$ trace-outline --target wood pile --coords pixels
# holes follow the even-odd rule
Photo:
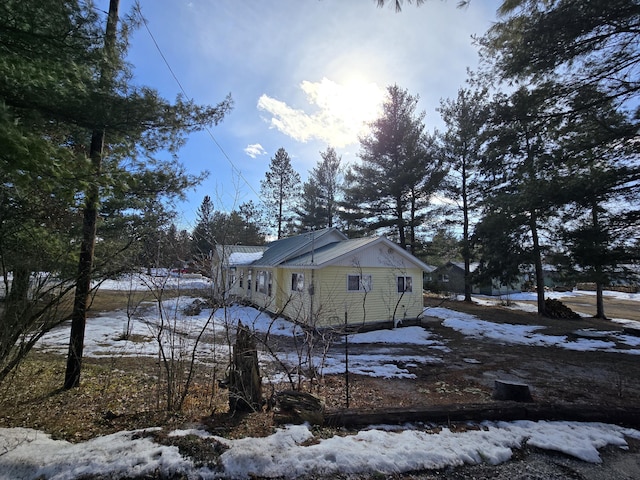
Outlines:
[[[573,311],[559,300],[547,298],[545,301],[545,307],[547,315],[552,318],[563,319],[579,319],[581,318],[579,314]]]

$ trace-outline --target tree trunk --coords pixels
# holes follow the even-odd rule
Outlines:
[[[396,209],[397,225],[399,237],[399,243],[403,250],[406,250],[406,243],[405,226],[403,217],[403,213],[401,199],[399,196],[396,200]]]
[[[324,407],[319,398],[309,393],[292,390],[285,390],[287,391],[278,392],[275,397],[274,420],[277,424],[287,424],[291,423],[296,424],[310,423],[312,425],[322,425],[324,422],[323,413]]]
[[[537,228],[537,218],[535,210],[530,211],[530,226],[533,244],[533,252],[535,269],[537,301],[537,310],[539,315],[546,316],[546,310],[544,286],[544,276],[542,262],[542,258]]]
[[[600,282],[596,282],[596,314],[595,318],[603,319],[607,319],[604,308],[603,286]]]
[[[466,173],[466,161],[462,161],[462,185],[463,217],[463,239],[462,252],[464,260],[464,302],[472,302],[471,295],[472,291],[470,265],[470,259],[471,255],[469,237],[469,211],[467,194]]]
[[[417,194],[413,188],[412,190],[410,212],[410,253],[414,256],[416,253],[416,202],[416,198]]]
[[[596,273],[595,277],[596,281],[596,313],[595,318],[606,319],[606,316],[604,310],[603,287],[603,280],[604,278],[602,266],[598,263],[595,267]],[[594,199],[591,212],[592,214],[592,224],[594,228],[599,228],[598,204]],[[605,248],[605,246],[601,244],[601,248]]]
[[[25,333],[26,327],[22,325],[27,314],[26,310],[29,304],[28,295],[31,271],[27,268],[15,268],[13,271],[13,278],[10,289],[5,301],[4,312],[0,311],[0,360],[4,360],[8,358],[21,332]]]
[[[72,313],[72,322],[65,378],[63,388],[68,389],[79,386],[86,322],[86,317],[94,255],[99,196],[99,186],[95,183],[88,188],[86,194],[83,221],[83,234],[78,269],[78,275]],[[116,49],[116,30],[118,18],[119,0],[110,0],[109,11],[107,22],[104,49],[107,61],[102,67],[100,74],[100,88],[107,91],[112,81],[112,66],[110,62],[114,60]],[[105,132],[103,127],[93,131],[90,148],[90,156],[96,181],[101,174],[102,160]]]
[[[79,386],[82,362],[87,308],[91,285],[91,281],[95,244],[98,207],[98,187],[94,184],[87,193],[83,219],[83,235],[79,260],[78,273],[75,292],[74,303],[71,317],[72,321],[64,385],[63,389],[70,389]],[[92,160],[97,177],[100,172],[104,131],[93,133],[91,145]]]
[[[471,294],[472,294],[471,276],[470,267],[470,261],[468,257],[465,257],[464,262],[464,266],[465,270],[464,275],[464,302],[472,302]]]

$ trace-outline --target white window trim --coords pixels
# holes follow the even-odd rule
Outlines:
[[[370,292],[372,289],[372,275],[368,274],[347,274],[346,282],[346,286],[347,292]],[[350,277],[358,277],[359,290],[349,289],[349,281]]]
[[[396,279],[396,281],[397,293],[402,294],[413,293],[413,277],[408,275],[398,275]],[[403,281],[404,290],[400,292],[399,285],[399,281],[402,277]],[[410,289],[407,289],[407,278],[409,281]]]
[[[291,291],[294,292],[304,292],[305,284],[305,282],[304,273],[298,272],[292,272],[291,277]],[[296,286],[294,289],[294,276],[296,276]]]
[[[256,291],[264,295],[269,295],[270,271],[262,270],[258,272],[256,283]]]

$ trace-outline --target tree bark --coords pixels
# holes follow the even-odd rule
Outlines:
[[[83,235],[78,266],[78,275],[72,313],[72,322],[65,378],[63,388],[70,389],[79,386],[82,362],[87,309],[93,265],[98,214],[99,190],[98,183],[94,183],[87,189],[83,217]],[[104,50],[107,63],[103,64],[100,74],[100,88],[106,91],[111,83],[112,67],[109,63],[114,60],[116,45],[116,30],[118,18],[119,0],[110,0],[109,12],[107,21]],[[90,148],[90,156],[96,181],[101,176],[102,161],[105,133],[104,127],[93,130]]]
[[[260,409],[262,401],[261,378],[259,372],[259,367],[255,340],[252,336],[248,328],[239,321],[236,340],[233,350],[233,359],[229,379],[229,403],[230,411],[255,411]]]
[[[74,300],[71,320],[72,320],[65,378],[63,388],[68,389],[79,387],[82,362],[87,308],[91,286],[91,278],[95,246],[98,206],[98,187],[95,185],[90,187],[86,197],[83,219],[83,232]],[[92,162],[96,172],[96,177],[100,173],[102,149],[104,138],[104,132],[94,132],[91,145]]]
[[[602,266],[598,264],[595,268],[596,272],[596,318],[606,319],[604,308],[603,287],[602,281],[603,277]],[[592,224],[594,228],[598,228],[599,224],[598,207],[597,202],[594,201],[592,205],[592,211],[591,209],[592,219]],[[603,244],[600,248],[606,248]]]
[[[603,319],[607,319],[605,314],[604,305],[603,286],[600,282],[596,282],[596,314],[595,318]]]
[[[464,260],[464,302],[471,302],[472,287],[471,283],[470,260],[471,254],[469,236],[469,210],[467,190],[467,180],[466,159],[463,159],[462,164],[462,196],[463,208],[463,239],[462,252]]]
[[[399,237],[399,243],[403,250],[406,250],[406,242],[405,225],[403,216],[402,201],[401,197],[396,197],[396,211],[397,225]]]
[[[539,315],[546,316],[547,314],[546,310],[544,286],[544,277],[541,251],[539,241],[537,226],[537,218],[535,210],[530,211],[530,228],[532,236],[533,246],[533,252],[535,269],[537,301],[537,311]]]
[[[13,271],[13,279],[4,306],[4,311],[0,310],[0,359],[4,360],[8,358],[13,347],[21,332],[25,332],[25,327],[23,326],[24,318],[27,314],[26,310],[28,306],[28,294],[31,271],[27,268],[15,268]]]

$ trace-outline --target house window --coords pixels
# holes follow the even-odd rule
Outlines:
[[[257,291],[264,294],[268,294],[269,292],[268,280],[269,272],[265,271],[259,271],[256,286],[256,291]]]
[[[240,271],[239,280],[239,288],[243,288],[244,275],[244,271]]]
[[[400,293],[412,293],[412,277],[408,276],[398,276],[397,279],[397,292]]]
[[[352,291],[362,291],[367,292],[371,291],[372,283],[372,279],[371,275],[359,275],[351,274],[347,276],[347,290],[351,292]]]
[[[291,291],[296,292],[303,292],[304,290],[304,274],[302,273],[292,273],[291,280]]]
[[[449,276],[445,274],[441,274],[440,277],[440,282],[443,283],[448,283],[449,281]]]

